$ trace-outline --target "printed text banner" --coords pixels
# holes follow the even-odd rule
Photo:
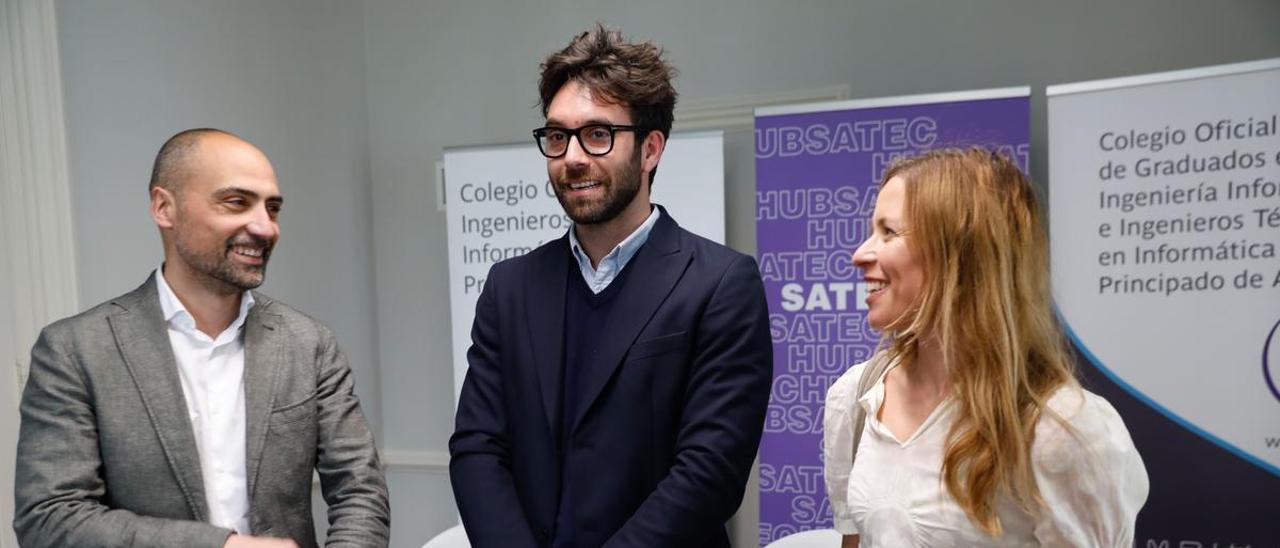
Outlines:
[[[1280,546],[1276,509],[1280,507],[1280,271],[1276,248],[1280,243],[1280,63],[1280,59],[1050,87],[1048,93],[1052,258],[1056,299],[1093,389],[1106,396],[1122,414],[1148,469],[1152,491],[1136,527],[1138,546]]]

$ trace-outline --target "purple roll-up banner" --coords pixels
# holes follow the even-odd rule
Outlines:
[[[832,511],[825,493],[821,452],[823,407],[827,388],[852,365],[868,359],[880,336],[865,323],[865,285],[850,256],[867,235],[880,176],[895,159],[939,148],[981,146],[1002,151],[1028,169],[1030,87],[1023,87],[768,108],[756,110],[757,233],[758,257],[769,304],[775,362],[772,393],[760,454],[760,545],[765,545],[795,532],[833,527]]]

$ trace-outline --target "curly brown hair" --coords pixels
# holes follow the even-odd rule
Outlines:
[[[633,119],[631,123],[648,131],[660,131],[664,137],[669,136],[673,121],[677,94],[671,82],[678,71],[663,58],[664,50],[651,42],[634,43],[626,41],[619,30],[609,29],[598,23],[594,29],[579,34],[563,49],[548,56],[540,66],[539,92],[542,112],[545,118],[550,103],[558,91],[569,81],[576,81],[592,91],[599,100],[627,107]]]

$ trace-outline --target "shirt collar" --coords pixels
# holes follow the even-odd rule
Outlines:
[[[651,207],[651,213],[644,222],[604,257],[600,260],[600,265],[604,265],[607,260],[614,264],[613,272],[619,272],[631,260],[647,240],[661,214],[658,207]],[[575,258],[584,272],[593,272],[597,269],[591,266],[590,258],[582,248],[576,236],[576,226],[569,228],[569,242]]]
[[[185,306],[177,297],[167,282],[163,274],[163,264],[154,273],[163,317],[168,322],[190,331],[195,329],[194,319]],[[256,303],[251,291],[247,290],[242,292],[239,314],[223,333],[236,333],[246,320],[248,312]]]
[[[906,440],[900,441],[876,418],[885,399],[885,380],[889,372],[901,364],[896,361],[881,373],[875,384],[855,403],[863,408],[865,419],[870,425],[875,425],[871,430],[881,432],[882,434],[900,445],[905,445],[910,443],[925,432],[930,426],[948,416],[955,401],[954,394],[947,395]],[[870,361],[866,366],[870,367]]]

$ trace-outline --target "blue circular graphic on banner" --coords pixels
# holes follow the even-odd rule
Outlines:
[[[1280,339],[1280,321],[1278,321],[1271,330],[1264,344],[1262,356],[1262,362],[1264,377],[1273,395],[1280,401],[1280,387],[1277,386],[1280,381]]]

